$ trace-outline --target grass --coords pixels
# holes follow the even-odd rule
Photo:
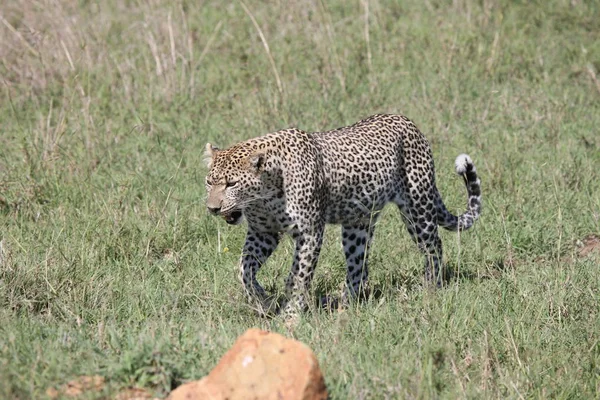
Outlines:
[[[41,398],[49,386],[58,386],[79,375],[103,374],[112,389],[140,385],[162,397],[180,383],[205,376],[237,336],[252,326],[287,334],[308,344],[319,358],[332,399],[437,398],[597,398],[600,391],[600,280],[598,252],[580,256],[579,247],[589,235],[600,235],[600,9],[596,1],[406,1],[208,2],[178,1],[34,2],[19,0],[0,4],[0,224],[0,398]],[[449,208],[459,213],[465,206],[465,190],[453,171],[453,160],[461,151],[471,154],[481,174],[485,212],[474,228],[460,236],[444,232],[445,258],[458,275],[444,290],[422,290],[422,260],[393,208],[387,209],[377,229],[371,261],[371,283],[381,295],[343,313],[308,312],[294,332],[287,332],[281,320],[259,320],[245,304],[234,272],[245,232],[205,213],[202,150],[207,140],[220,146],[293,125],[309,131],[337,128],[377,112],[398,112],[413,119],[433,144],[439,188]],[[313,287],[317,292],[336,291],[345,276],[338,228],[330,228]],[[291,261],[292,245],[287,239],[261,272],[260,278],[270,290],[280,292]]]

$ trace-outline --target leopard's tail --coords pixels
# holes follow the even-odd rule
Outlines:
[[[449,212],[438,194],[438,201],[436,201],[436,208],[439,226],[452,231],[462,231],[470,228],[479,217],[481,212],[481,201],[482,203],[480,181],[473,162],[469,156],[465,154],[461,154],[456,158],[455,165],[457,174],[462,176],[468,193],[467,210],[462,215],[456,216]]]

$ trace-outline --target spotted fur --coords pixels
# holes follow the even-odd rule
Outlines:
[[[222,151],[207,144],[206,155],[210,170],[206,178],[207,206],[211,213],[222,216],[229,224],[237,224],[245,217],[249,225],[240,263],[240,278],[249,301],[264,305],[267,295],[256,279],[257,271],[276,248],[282,232],[288,232],[295,241],[295,253],[290,274],[286,280],[287,304],[284,309],[285,315],[293,315],[306,306],[306,297],[320,252],[325,224],[341,224],[342,240],[347,263],[346,297],[355,297],[367,288],[368,269],[367,264],[368,252],[379,213],[388,202],[396,204],[411,236],[425,256],[425,277],[428,282],[442,284],[442,246],[437,226],[457,232],[470,228],[480,215],[481,203],[480,181],[470,156],[460,155],[456,160],[456,172],[464,178],[468,194],[467,211],[457,217],[447,210],[435,185],[434,163],[429,143],[413,123],[405,117],[396,115],[374,115],[351,126],[320,133],[307,133],[297,129],[287,129],[245,141]]]

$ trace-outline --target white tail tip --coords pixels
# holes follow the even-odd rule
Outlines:
[[[457,174],[462,175],[467,172],[467,167],[468,165],[473,163],[470,157],[466,154],[461,154],[456,158],[455,162],[455,166]]]

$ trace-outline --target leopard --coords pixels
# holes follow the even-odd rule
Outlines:
[[[444,284],[443,250],[438,228],[459,232],[469,229],[480,216],[482,202],[481,183],[470,155],[460,154],[455,161],[455,172],[463,178],[467,193],[467,208],[461,215],[455,215],[447,209],[436,186],[432,149],[427,139],[412,121],[403,115],[389,114],[376,114],[345,127],[322,132],[306,132],[297,128],[284,129],[246,140],[223,150],[207,142],[205,149],[205,159],[208,171],[205,178],[207,211],[233,226],[247,220],[247,231],[239,263],[238,274],[246,299],[264,314],[272,310],[271,298],[257,280],[257,274],[285,234],[290,236],[295,247],[291,270],[285,280],[285,300],[277,307],[275,314],[283,313],[286,318],[293,318],[307,309],[309,292],[322,246],[325,226],[329,224],[341,225],[341,240],[346,262],[346,275],[342,299],[356,299],[368,292],[368,258],[377,222],[383,208],[389,203],[395,204],[410,236],[424,256],[424,283],[439,287]]]

